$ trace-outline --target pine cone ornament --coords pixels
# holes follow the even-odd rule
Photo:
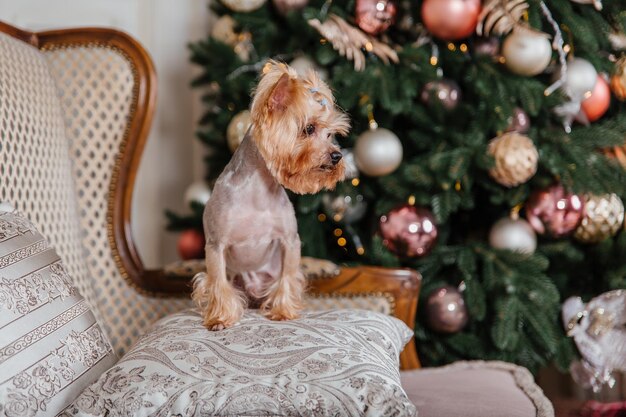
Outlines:
[[[617,61],[613,75],[611,76],[610,83],[611,89],[615,96],[621,101],[626,101],[626,55]]]
[[[526,182],[536,173],[538,160],[538,152],[531,139],[526,136],[516,132],[510,132],[497,137],[491,140],[488,147],[488,152],[495,158],[495,165],[489,172],[490,176],[500,184],[509,187],[514,187]]]
[[[574,236],[576,239],[584,243],[597,243],[616,234],[622,226],[624,219],[624,206],[619,197],[615,194],[606,194],[601,196],[587,195],[584,196],[585,204],[585,214],[580,225],[576,230]]]

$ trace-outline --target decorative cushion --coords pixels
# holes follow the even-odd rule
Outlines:
[[[502,417],[554,417],[554,410],[550,402],[535,382],[530,372],[525,368],[508,363],[496,361],[472,361],[468,362],[459,362],[443,367],[401,372],[402,385],[408,396],[418,408],[420,417]]]
[[[137,415],[224,416],[291,415],[314,416],[414,416],[417,412],[400,386],[399,353],[414,333],[400,320],[374,312],[357,310],[338,310],[304,314],[299,320],[278,322],[270,321],[254,310],[248,311],[238,326],[218,332],[211,332],[202,327],[200,314],[193,309],[161,320],[131,348],[124,358],[84,392],[66,411],[66,415],[95,415],[122,416]]]
[[[56,252],[26,218],[16,213],[0,211],[0,416],[11,416],[55,415],[68,406],[80,392],[114,364],[117,359],[111,346],[96,321],[88,305],[75,288],[67,271]]]

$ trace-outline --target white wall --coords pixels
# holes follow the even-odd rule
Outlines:
[[[138,175],[133,206],[133,229],[136,242],[145,264],[149,267],[157,267],[176,258],[176,235],[165,232],[164,209],[169,208],[180,212],[186,209],[182,200],[185,189],[193,180],[202,178],[203,168],[201,157],[203,150],[193,136],[200,111],[197,94],[190,89],[189,83],[196,70],[189,64],[187,44],[208,34],[209,15],[206,0],[0,0],[0,20],[31,30],[88,26],[109,26],[125,31],[139,40],[150,53],[156,66],[158,81],[158,94],[157,111]]]

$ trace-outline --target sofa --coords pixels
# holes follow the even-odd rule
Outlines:
[[[170,343],[178,358],[198,358],[182,351],[191,347],[168,340],[162,319],[195,326],[189,298],[191,277],[202,265],[183,263],[156,270],[146,269],[135,246],[131,230],[131,206],[135,178],[152,119],[156,96],[155,72],[148,53],[130,36],[112,29],[96,28],[58,30],[34,33],[0,22],[0,202],[5,201],[28,220],[24,230],[36,229],[56,251],[74,288],[81,297],[93,316],[91,327],[101,329],[102,334],[81,347],[83,356],[87,345],[99,349],[107,360],[87,372],[62,405],[65,413],[73,414],[70,404],[79,394],[84,404],[92,382],[106,383],[112,369],[121,369],[120,362],[138,360],[137,348],[161,330],[158,343]],[[415,405],[420,416],[554,416],[553,408],[527,370],[509,363],[472,361],[421,370],[414,339],[410,335],[404,340],[390,338],[384,346],[397,345],[396,370],[389,369],[391,377],[400,365],[401,396]],[[325,310],[334,309],[345,312],[332,317],[350,317],[351,311],[372,311],[395,318],[391,326],[413,329],[421,278],[416,271],[370,267],[339,267],[324,261],[305,259],[301,267],[310,284],[305,303],[317,325],[324,327]],[[3,395],[2,384],[23,385],[23,375],[5,367],[20,350],[6,350],[7,330],[0,324],[0,415],[53,415],[51,402],[21,409],[6,406],[18,397]],[[28,378],[41,392],[44,382],[54,388],[49,370],[41,369]],[[132,369],[123,386],[132,393],[141,378],[137,367]],[[305,415],[286,406],[271,413],[265,411],[250,415]],[[206,409],[186,407],[187,415],[216,415]],[[91,414],[116,415],[101,404]],[[253,314],[250,328],[267,325]],[[189,394],[198,401],[201,387]],[[366,416],[368,406],[352,413]],[[153,404],[145,400],[136,410]],[[40,375],[42,384],[30,380]],[[310,415],[332,415],[322,411]]]

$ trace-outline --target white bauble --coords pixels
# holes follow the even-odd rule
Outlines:
[[[211,32],[211,36],[216,39],[228,45],[233,46],[238,42],[238,36],[235,30],[236,22],[232,17],[228,15],[224,15],[217,19],[214,24]]]
[[[523,219],[518,219],[504,218],[499,220],[492,226],[489,237],[489,242],[492,247],[497,249],[501,249],[528,254],[534,253],[537,245],[537,238],[535,232],[529,223]]]
[[[571,98],[581,100],[587,97],[594,88],[598,77],[598,73],[592,64],[587,60],[580,58],[575,58],[567,63],[567,67],[566,76],[562,88]]]
[[[234,153],[243,140],[246,133],[251,123],[251,115],[248,110],[244,110],[234,116],[231,120],[227,128],[227,141],[229,149]]]
[[[354,152],[356,164],[359,170],[365,174],[371,176],[383,176],[392,173],[401,164],[403,155],[403,147],[398,137],[392,132],[383,128],[377,128],[363,133],[357,138]]]
[[[190,206],[192,202],[197,203],[204,205],[207,203],[210,198],[211,194],[211,190],[205,181],[200,180],[192,183],[185,192],[184,197],[185,205]]]
[[[505,65],[510,71],[518,75],[529,76],[533,76],[539,74],[544,71],[550,62],[552,55],[552,48],[546,34],[541,32],[525,29],[514,31],[505,38],[502,47],[502,54],[505,59]]]
[[[259,8],[264,4],[266,0],[221,0],[224,5],[225,5],[230,9],[236,12],[250,12]]]
[[[319,65],[306,55],[301,56],[297,57],[288,64],[295,69],[299,76],[302,77],[306,75],[307,71],[311,69],[318,73],[318,75],[322,81],[327,81],[328,77],[328,71]]]

